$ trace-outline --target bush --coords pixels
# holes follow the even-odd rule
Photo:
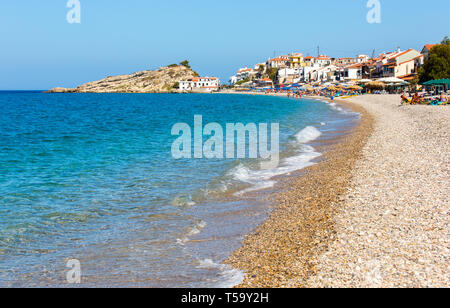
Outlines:
[[[236,82],[235,86],[236,85],[238,86],[241,85],[250,81],[250,79],[248,78],[243,80]]]
[[[184,60],[186,61],[183,61],[179,64],[188,68],[191,68],[188,60]]]
[[[434,80],[445,79],[450,78],[450,42],[448,38],[445,38],[441,44],[434,47],[430,50],[428,59],[423,66],[420,68],[419,73],[420,82],[425,82],[430,80]]]
[[[267,74],[270,79],[271,79],[274,84],[276,84],[276,82],[278,75],[278,70],[279,72],[278,68],[269,68]]]

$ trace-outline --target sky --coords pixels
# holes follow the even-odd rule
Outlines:
[[[72,87],[109,76],[157,68],[188,59],[195,70],[203,76],[218,76],[224,83],[241,67],[254,65],[271,57],[292,52],[301,52],[305,55],[316,55],[318,45],[321,53],[334,57],[355,56],[362,53],[371,55],[374,49],[377,54],[387,51],[412,48],[420,50],[424,44],[440,42],[445,36],[450,35],[450,0],[378,0],[381,8],[381,23],[368,24],[366,17],[370,9],[366,7],[368,0],[290,0],[278,1],[256,0],[223,1],[185,0],[158,1],[152,0],[81,0],[81,24],[71,24],[67,22],[67,0],[1,0],[0,5],[0,90],[43,90],[55,87]]]

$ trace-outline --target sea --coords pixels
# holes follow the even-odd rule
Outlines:
[[[242,281],[244,273],[223,263],[245,237],[266,219],[272,209],[270,194],[279,189],[279,178],[290,175],[321,160],[320,143],[340,135],[343,128],[357,125],[361,116],[337,104],[314,99],[299,99],[260,95],[204,94],[45,94],[38,91],[2,91],[0,95],[0,287],[186,287],[190,288],[233,287]],[[194,128],[194,115],[202,115],[203,124],[217,123],[225,128],[227,123],[279,123],[280,162],[277,168],[261,169],[261,159],[249,158],[173,158],[172,146],[178,136],[172,135],[172,127],[179,122]]]

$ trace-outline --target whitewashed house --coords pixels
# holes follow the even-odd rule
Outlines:
[[[267,67],[272,68],[283,68],[288,67],[289,61],[289,57],[285,55],[283,55],[281,56],[276,58],[270,59],[266,62]]]
[[[192,79],[184,80],[179,82],[179,88],[181,91],[200,92],[211,92],[216,91],[218,90],[220,86],[220,82],[218,78],[214,77],[197,77]]]
[[[344,74],[343,78],[346,80],[353,80],[362,79],[362,72],[363,64],[359,63],[355,63],[357,64],[350,65],[344,68]]]
[[[302,72],[304,68],[299,67],[297,68],[283,68],[278,71],[278,79],[279,83],[284,84],[291,84],[301,82]]]
[[[368,55],[360,54],[361,55],[357,55],[356,60],[357,63],[365,63],[369,61],[370,57]]]
[[[332,62],[331,58],[325,55],[321,55],[318,57],[316,57],[314,62],[321,67],[323,67],[328,66],[332,64]]]
[[[413,49],[409,49],[403,52],[398,52],[386,59],[382,62],[381,67],[382,77],[409,78],[416,74],[419,66],[423,65],[424,61],[424,55]]]
[[[251,78],[257,74],[257,70],[252,69],[247,67],[243,68],[241,68],[234,76],[230,77],[230,84],[233,85],[237,83],[238,82],[248,79],[250,80]]]

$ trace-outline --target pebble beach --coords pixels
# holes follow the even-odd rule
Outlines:
[[[274,197],[274,210],[269,218],[243,241],[243,245],[228,259],[227,263],[246,272],[245,279],[239,287],[430,287],[450,287],[449,254],[449,186],[450,112],[448,106],[401,106],[399,95],[365,95],[338,102],[361,114],[361,124],[328,151],[321,162],[303,171],[302,175],[287,184],[288,188]]]

